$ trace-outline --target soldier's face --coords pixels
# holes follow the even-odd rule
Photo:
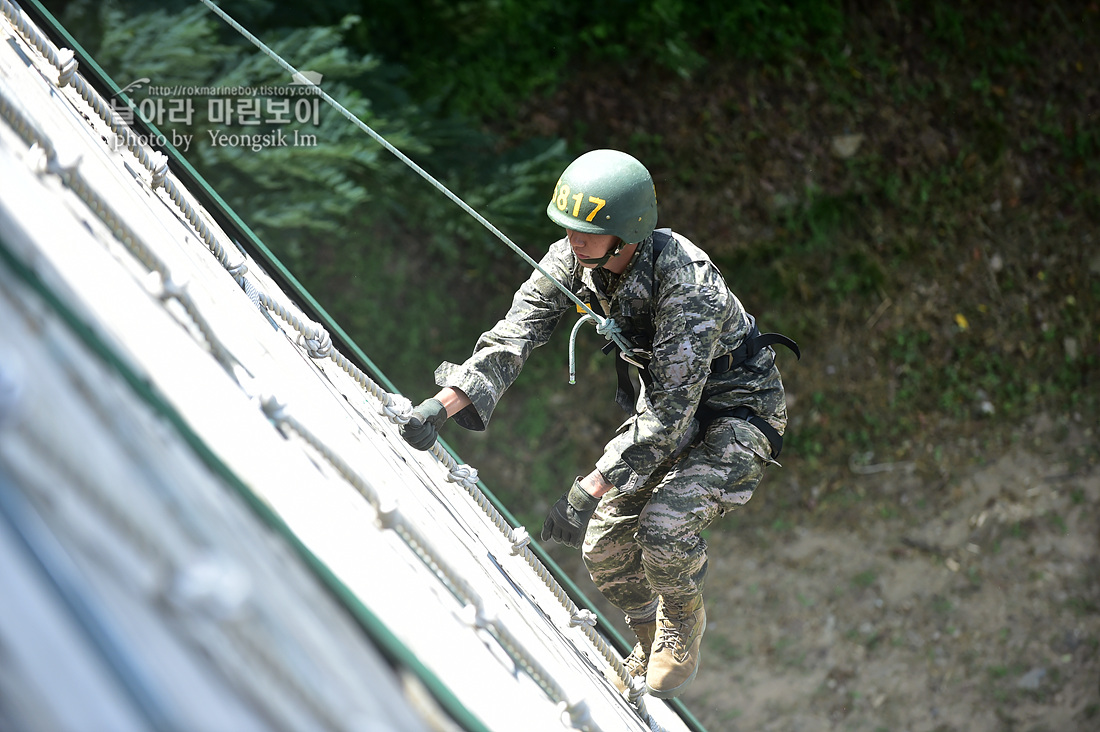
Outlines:
[[[592,234],[567,229],[567,238],[574,253],[578,260],[590,260],[600,259],[615,247],[618,243],[618,237],[607,234]],[[592,264],[586,264],[581,261],[582,266],[593,268],[598,265]]]

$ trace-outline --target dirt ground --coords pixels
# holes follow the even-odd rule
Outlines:
[[[681,700],[709,732],[851,730],[914,732],[1068,732],[1100,729],[1100,569],[1095,562],[1100,546],[1100,480],[1094,427],[1040,418],[1022,430],[1017,443],[984,464],[930,477],[913,463],[858,465],[851,476],[853,492],[866,498],[822,513],[796,506],[787,519],[778,519],[768,491],[786,478],[766,477],[746,511],[715,526],[709,537],[708,622],[700,675]],[[581,568],[573,568],[578,585],[600,604]],[[928,495],[928,479],[940,497],[935,506],[913,496]],[[600,610],[616,624],[615,610],[605,605]]]
[[[817,329],[800,320],[795,334],[809,357],[799,364],[783,362],[794,441],[781,469],[768,474],[745,510],[724,519],[709,531],[708,620],[701,671],[682,701],[709,732],[852,730],[874,732],[1094,732],[1100,729],[1100,453],[1095,410],[1082,398],[1080,414],[1020,410],[1066,363],[1076,375],[1050,390],[1088,396],[1096,356],[1095,311],[1089,304],[1067,316],[1056,339],[1047,315],[1093,301],[1098,264],[1089,215],[1056,191],[1066,189],[1058,155],[1028,111],[1058,99],[1069,116],[1095,111],[1095,85],[1080,86],[1060,58],[1074,46],[1048,28],[1051,40],[1032,47],[1042,62],[1015,77],[1000,150],[985,157],[985,115],[1004,100],[937,92],[922,100],[898,95],[886,77],[862,86],[830,81],[852,94],[840,105],[811,73],[786,79],[714,70],[691,83],[636,78],[612,79],[595,89],[566,89],[529,114],[530,127],[548,135],[579,128],[588,146],[639,148],[659,172],[663,211],[711,250],[764,251],[733,277],[735,289],[775,321],[777,309],[754,280],[789,265],[785,302],[803,310],[828,312]],[[815,228],[782,238],[774,207],[817,186],[834,197],[862,196],[872,207],[837,214],[867,224],[825,232],[820,251],[799,242]],[[919,38],[876,15],[874,22],[896,35],[898,70],[907,85],[970,88],[970,66],[930,67]],[[880,296],[826,298],[815,278],[857,249],[881,264]],[[553,554],[611,623],[617,611],[601,601],[574,558]],[[893,175],[904,189],[928,180],[930,202],[873,193]],[[860,130],[869,157],[857,166],[834,147],[851,130]],[[522,465],[485,470],[503,485],[524,485]],[[563,420],[582,435],[585,410]],[[893,453],[888,457],[858,452],[860,443]],[[1024,342],[1049,346],[1043,362]],[[911,389],[909,406],[898,407],[900,387]],[[965,387],[947,399],[953,373]],[[902,441],[887,429],[903,420]],[[785,247],[801,253],[783,263]],[[963,351],[983,357],[962,363]]]
[[[516,136],[567,135],[586,148],[617,147],[637,152],[655,172],[664,221],[722,259],[735,290],[770,327],[791,329],[808,358],[781,362],[791,417],[791,447],[745,509],[722,520],[709,531],[708,621],[699,676],[681,700],[709,732],[864,730],[871,732],[1094,732],[1100,729],[1100,446],[1093,399],[1097,350],[1094,301],[1100,264],[1092,238],[1094,170],[1057,141],[1095,127],[1097,93],[1078,58],[1093,62],[1071,24],[1052,23],[1044,4],[1015,3],[998,22],[1035,63],[1004,66],[985,95],[977,78],[976,35],[965,51],[952,52],[936,39],[934,17],[900,18],[894,6],[868,4],[847,72],[830,74],[807,62],[777,74],[732,64],[709,68],[688,82],[651,71],[581,78],[519,114]],[[543,445],[575,438],[579,447],[558,462],[589,466],[588,445],[603,444],[590,407],[600,398],[594,389],[587,402],[555,396],[495,419],[508,423],[548,407],[570,435],[542,434]],[[521,448],[501,461],[485,450],[474,461],[519,511],[540,514],[521,489],[540,473]],[[616,610],[602,602],[575,555],[551,547],[552,556],[625,636]],[[1081,413],[1042,413],[1060,403],[1078,404]],[[760,283],[770,276],[781,284],[779,298]],[[1060,122],[1045,127],[1038,110]]]
[[[774,504],[800,478],[779,472],[765,478],[746,510],[716,526],[709,537],[710,569],[707,582],[708,626],[699,676],[681,700],[709,732],[743,731],[1068,732],[1100,729],[1100,571],[1098,567],[1100,487],[1095,427],[1067,419],[1040,418],[1023,427],[1012,445],[980,464],[930,471],[920,463],[853,464],[849,494],[863,497],[823,509],[795,504],[783,519]],[[917,497],[937,494],[935,502]]]

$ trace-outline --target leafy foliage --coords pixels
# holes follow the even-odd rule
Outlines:
[[[358,127],[322,101],[316,100],[319,121],[249,126],[215,117],[211,104],[220,102],[219,94],[176,94],[194,103],[194,114],[189,122],[168,121],[162,113],[149,121],[194,138],[186,156],[273,249],[297,264],[321,246],[341,248],[333,236],[347,237],[350,231],[414,226],[427,233],[440,254],[455,256],[457,236],[467,239],[486,253],[497,249],[470,219]],[[331,26],[269,27],[264,42],[296,68],[323,74],[322,88],[365,124],[452,189],[462,191],[484,215],[502,226],[513,225],[521,234],[530,229],[526,213],[564,157],[561,142],[534,140],[501,156],[494,149],[493,140],[468,121],[441,113],[435,105],[415,103],[395,82],[402,72],[374,56],[354,53],[343,38],[362,24],[359,16],[347,15]],[[187,3],[178,10],[157,9],[136,13],[136,5],[111,2],[72,4],[65,21],[120,85],[145,76],[153,88],[284,88],[291,81],[280,66],[221,24],[205,7]],[[244,14],[262,28],[282,17],[273,4],[249,3]],[[287,137],[285,144],[258,141],[254,146],[242,142],[244,136]],[[239,144],[217,143],[211,135],[235,135]],[[220,94],[233,103],[240,95]],[[304,97],[291,97],[294,106]]]
[[[298,68],[322,72],[324,88],[534,256],[559,232],[541,215],[548,189],[575,151],[616,146],[643,159],[657,178],[664,225],[672,225],[711,252],[761,326],[797,337],[808,358],[785,375],[793,403],[787,455],[802,461],[821,485],[844,471],[849,452],[889,448],[899,459],[944,436],[939,426],[985,432],[995,416],[1013,424],[1046,407],[1093,414],[1100,357],[1094,316],[1100,303],[1094,233],[1100,213],[1100,134],[1096,133],[1097,96],[1084,80],[1097,76],[1095,5],[965,2],[863,4],[801,0],[612,0],[597,7],[567,0],[456,2],[425,0],[275,2],[244,0],[229,10]],[[436,363],[464,358],[475,338],[501,314],[528,268],[484,228],[350,123],[324,108],[315,146],[252,149],[196,145],[187,156],[393,380],[414,398],[429,392]],[[532,512],[561,492],[561,481],[594,459],[618,417],[606,396],[614,388],[597,337],[581,332],[579,386],[565,388],[563,336],[535,355],[495,417],[523,434],[446,435],[469,461],[511,483],[494,491]],[[284,72],[192,3],[150,4],[78,0],[67,8],[66,23],[120,83],[147,75],[156,85],[259,85],[284,81]],[[205,110],[189,132],[243,131],[204,121]],[[837,137],[859,142],[838,153]]]
[[[356,35],[359,46],[370,48],[409,69],[409,86],[417,96],[443,98],[449,108],[476,115],[507,113],[533,94],[547,92],[573,76],[595,80],[620,67],[639,69],[652,65],[669,69],[686,78],[703,68],[711,58],[732,56],[756,62],[783,63],[800,51],[834,52],[844,22],[837,1],[812,0],[614,0],[597,5],[557,0],[499,0],[492,2],[448,2],[444,0],[384,0],[377,3]]]

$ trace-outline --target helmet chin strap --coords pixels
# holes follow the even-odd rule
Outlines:
[[[612,258],[618,255],[627,245],[622,239],[619,239],[619,244],[615,247],[607,252],[603,257],[590,259],[586,259],[578,257],[578,261],[586,265],[601,267],[607,263]]]

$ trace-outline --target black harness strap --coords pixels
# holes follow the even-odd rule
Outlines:
[[[629,365],[625,360],[620,357],[615,357],[615,365],[617,381],[615,399],[616,403],[628,414],[635,414],[636,397],[633,384],[629,372]],[[616,355],[622,352],[615,348]]]
[[[616,355],[615,363],[617,382],[615,401],[627,414],[635,414],[636,395],[629,371],[629,363],[621,356],[622,352],[614,342],[604,345],[603,352],[608,353],[614,351]],[[652,281],[656,282],[657,259],[671,240],[671,229],[665,228],[654,230],[653,235],[651,267]],[[639,374],[648,387],[650,377],[647,368],[639,367]]]
[[[771,447],[771,459],[777,459],[783,447],[783,436],[767,421],[754,413],[752,409],[746,406],[740,406],[732,408],[719,410],[712,410],[704,406],[697,411],[696,416],[701,425],[701,429],[705,430],[707,425],[717,419],[727,417],[731,417],[745,420],[757,428],[767,439]]]
[[[714,360],[711,366],[711,373],[719,374],[739,367],[757,355],[761,349],[773,345],[782,345],[790,349],[799,361],[801,356],[799,347],[793,339],[778,333],[761,333],[757,327],[755,319],[752,315],[747,314],[750,321],[750,331],[744,338],[739,346],[729,353]]]

